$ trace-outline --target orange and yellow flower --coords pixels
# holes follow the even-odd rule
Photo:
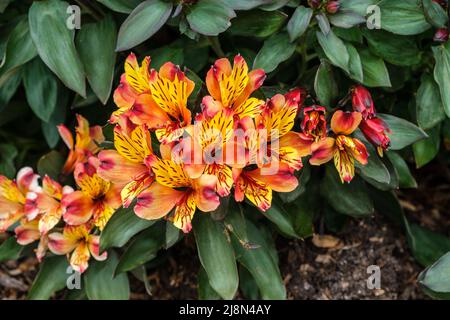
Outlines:
[[[62,173],[68,175],[66,174],[72,173],[78,163],[86,162],[89,157],[97,154],[100,150],[99,146],[104,140],[104,135],[100,126],[95,126],[89,127],[89,123],[85,118],[78,114],[77,115],[78,126],[74,129],[76,130],[75,143],[72,134],[66,126],[60,124],[57,128],[62,139],[69,149],[69,154],[63,168]]]
[[[70,225],[80,225],[85,224],[92,219],[94,225],[102,230],[116,210],[121,204],[119,189],[111,183],[101,178],[97,173],[97,169],[99,165],[99,160],[94,157],[90,157],[86,163],[81,163],[76,166],[74,174],[75,180],[80,190],[75,191],[64,196],[61,202],[62,206],[63,216],[64,221]]]
[[[15,180],[11,180],[4,176],[0,176],[0,232],[5,232],[10,227],[21,219],[25,214],[25,205],[27,193],[38,189],[38,182],[39,176],[33,172],[32,168],[28,167],[24,167],[17,173],[17,177]]]
[[[234,59],[233,67],[227,58],[218,59],[210,69],[207,74],[206,83],[210,95],[203,98],[202,103],[203,109],[209,116],[213,116],[220,110],[224,108],[229,108],[233,110],[235,114],[241,118],[247,116],[254,117],[259,113],[264,101],[256,98],[250,98],[250,95],[261,86],[266,77],[264,70],[258,69],[248,72],[248,67],[246,62],[241,55],[237,55]]]
[[[106,251],[100,255],[99,250],[99,243],[100,237],[91,233],[92,227],[89,223],[76,226],[71,226],[69,225],[65,226],[62,233],[58,232],[50,233],[48,237],[48,247],[51,252],[58,255],[62,255],[71,254],[69,261],[73,269],[78,272],[83,273],[88,268],[88,264],[91,254],[97,261],[104,261],[107,257],[107,253]]]
[[[312,144],[312,156],[309,161],[313,165],[320,165],[330,161],[333,157],[335,166],[339,173],[342,182],[350,182],[354,176],[354,162],[355,160],[364,165],[368,163],[368,153],[364,144],[359,140],[350,136],[361,123],[362,117],[361,113],[357,112],[344,112],[338,109],[334,114],[331,120],[331,128],[337,137],[328,137],[320,140]]]
[[[209,212],[215,210],[219,205],[219,198],[216,192],[217,177],[213,175],[203,174],[193,180],[185,170],[183,164],[179,164],[170,159],[161,159],[152,154],[146,159],[155,174],[155,182],[146,190],[137,197],[137,201],[134,211],[139,217],[150,220],[161,218],[168,215],[175,207],[174,213],[169,218],[177,228],[181,229],[185,232],[191,231],[191,222],[197,208],[204,212]]]

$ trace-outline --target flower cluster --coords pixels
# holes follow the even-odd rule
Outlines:
[[[24,245],[39,240],[37,256],[42,259],[47,249],[56,254],[70,254],[70,263],[75,270],[82,272],[87,269],[90,256],[98,260],[106,259],[106,253],[99,253],[99,234],[118,207],[132,207],[137,216],[151,220],[165,218],[185,232],[191,231],[191,222],[196,211],[211,212],[218,208],[221,197],[232,197],[238,202],[247,201],[265,212],[271,207],[273,192],[292,192],[299,184],[296,172],[302,169],[305,158],[313,165],[321,165],[333,159],[342,181],[350,182],[354,175],[354,160],[364,165],[368,162],[368,153],[363,142],[351,135],[359,128],[369,142],[375,146],[381,156],[389,146],[388,127],[376,114],[372,98],[367,89],[358,85],[351,89],[352,111],[336,110],[329,119],[326,107],[307,102],[313,100],[303,88],[295,88],[284,94],[277,94],[265,101],[251,95],[262,86],[266,76],[262,69],[249,71],[246,61],[238,54],[232,64],[225,58],[217,60],[207,73],[205,84],[209,94],[202,98],[201,108],[195,114],[188,102],[196,84],[177,66],[168,61],[158,71],[150,68],[151,59],[147,57],[139,64],[134,54],[129,54],[125,64],[125,70],[114,93],[114,101],[118,108],[111,116],[109,122],[114,125],[114,149],[101,149],[100,145],[105,139],[99,126],[90,127],[85,119],[78,115],[75,140],[67,127],[58,126],[61,137],[70,150],[62,174],[73,174],[77,188],[62,185],[45,175],[41,182],[31,168],[22,168],[14,181],[0,176],[0,230],[5,231],[14,226],[19,243]]]

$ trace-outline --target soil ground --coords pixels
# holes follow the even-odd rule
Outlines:
[[[407,246],[403,231],[394,226],[378,212],[371,218],[363,220],[352,220],[337,237],[341,241],[331,249],[317,248],[310,239],[303,241],[294,241],[281,238],[277,240],[282,276],[286,286],[289,299],[424,299],[428,298],[419,289],[416,282],[417,275],[422,269],[412,258]],[[149,271],[148,275],[152,296],[147,294],[141,281],[132,280],[131,299],[197,299],[196,281],[199,262],[196,257],[194,237],[188,237],[184,242],[176,246],[168,256],[164,264]],[[399,191],[399,196],[409,219],[436,231],[450,235],[450,176],[447,169],[435,164],[415,173],[419,185],[419,189]],[[27,291],[38,268],[37,262],[32,258],[0,264],[0,299],[24,299]],[[371,265],[378,265],[381,271],[381,289],[367,289],[367,280],[369,276],[366,268]],[[435,172],[445,172],[438,176]]]

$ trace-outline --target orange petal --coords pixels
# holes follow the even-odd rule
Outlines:
[[[300,157],[304,157],[309,155],[313,152],[311,150],[311,146],[313,143],[313,139],[306,136],[300,133],[294,132],[289,132],[282,136],[279,141],[279,145],[280,149],[286,147],[290,147],[295,149]]]
[[[100,236],[91,235],[89,236],[88,247],[90,252],[93,257],[98,261],[104,261],[107,257],[107,251],[106,251],[101,254],[100,253],[99,251],[100,247]]]
[[[62,233],[55,232],[48,235],[48,247],[52,253],[59,255],[63,255],[68,253],[74,250],[77,245],[77,241],[74,239],[69,238],[64,236]]]
[[[203,174],[202,176],[194,181],[194,198],[196,205],[201,211],[206,212],[214,211],[218,207],[220,203],[219,198],[216,192],[217,178],[216,176],[208,174]]]
[[[334,138],[328,137],[317,142],[313,143],[311,147],[312,155],[310,159],[310,164],[319,166],[331,160],[333,157],[336,146]]]
[[[64,221],[70,225],[78,225],[86,223],[91,217],[93,212],[94,205],[92,199],[88,197],[81,191],[76,191],[70,194],[69,194],[63,198],[61,203],[63,210],[63,217]]]
[[[133,200],[147,188],[149,187],[154,180],[154,176],[149,174],[150,173],[146,173],[141,176],[135,177],[132,181],[125,185],[120,194],[121,196],[123,206],[126,208],[130,206]]]
[[[31,221],[22,221],[20,225],[16,227],[14,231],[16,235],[17,241],[20,245],[27,245],[39,239],[40,239],[40,233],[38,229],[38,220],[35,220]]]
[[[171,121],[169,117],[165,111],[164,111],[155,103],[150,94],[141,94],[136,100],[132,107],[128,113],[128,115],[131,121],[136,124],[141,125],[145,124],[150,129],[154,129],[159,128],[164,126]]]
[[[162,185],[158,183],[153,183],[149,188],[140,194],[137,198],[137,202],[134,208],[134,212],[140,217],[144,219],[151,220],[158,219],[167,215],[180,200],[184,195],[185,193]]]
[[[275,191],[280,192],[290,192],[294,190],[298,186],[298,182],[297,178],[293,174],[293,172],[287,165],[280,163],[277,172],[274,174],[264,174],[264,169],[258,169],[251,171],[247,172],[246,175],[257,181],[263,182],[265,184]]]
[[[72,150],[74,146],[74,142],[72,134],[69,129],[65,126],[61,124],[57,126],[58,131],[63,141],[69,149],[70,150]]]
[[[49,211],[44,214],[39,221],[39,231],[44,235],[46,234],[57,225],[60,220],[62,216],[62,211],[59,207]]]
[[[344,112],[338,109],[333,115],[331,121],[331,128],[335,134],[339,134],[348,135],[355,131],[359,125],[362,119],[361,113],[357,112]]]

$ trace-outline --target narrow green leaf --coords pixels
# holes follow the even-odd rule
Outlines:
[[[281,233],[289,237],[298,238],[298,236],[295,231],[291,217],[287,211],[283,208],[281,204],[273,201],[271,207],[266,211],[262,213],[264,216],[277,226]]]
[[[61,80],[66,86],[84,97],[86,96],[85,77],[84,69],[75,47],[74,40],[74,30],[70,30],[66,24],[68,3],[64,1],[54,0],[33,2],[28,14],[31,36],[41,58],[44,62]]]
[[[379,157],[374,147],[370,145],[366,144],[366,147],[369,153],[369,159],[367,165],[362,165],[357,162],[355,163],[355,167],[359,169],[361,175],[364,179],[367,178],[371,179],[383,184],[389,184],[391,178],[388,170],[384,164]]]
[[[129,271],[149,261],[155,257],[157,253],[165,244],[165,223],[158,223],[145,230],[134,239],[126,249],[121,257],[116,269],[115,274],[119,274],[126,271]]]
[[[108,253],[108,258],[104,261],[97,261],[93,259],[90,263],[89,267],[84,276],[84,283],[87,295],[90,300],[128,300],[130,295],[130,291],[128,278],[126,274],[121,274],[114,276],[115,271],[119,260],[116,253],[113,250]]]
[[[441,258],[428,268],[421,273],[418,278],[419,283],[425,290],[425,292],[433,298],[438,299],[450,299],[450,252],[448,252],[441,257]]]
[[[209,281],[208,276],[204,268],[200,266],[200,269],[198,273],[198,299],[201,300],[217,300],[221,299],[219,295],[211,286]]]
[[[440,130],[441,126],[437,124],[437,126],[433,128],[426,131],[429,137],[426,139],[416,142],[413,146],[414,157],[418,168],[422,167],[427,164],[435,158],[439,151],[440,147],[441,138],[440,134]]]
[[[391,87],[391,83],[388,71],[385,64],[383,60],[373,55],[366,49],[359,51],[360,56],[363,69],[364,79],[363,84],[370,87]]]
[[[419,225],[415,224],[411,224],[408,229],[408,242],[415,258],[420,264],[426,267],[432,264],[438,260],[441,256],[450,251],[450,239],[446,236],[432,231]]]
[[[349,43],[346,43],[347,50],[349,54],[350,59],[349,62],[349,73],[350,77],[359,82],[363,83],[364,81],[364,75],[363,68],[360,56],[357,50],[354,46]]]
[[[326,165],[326,173],[321,185],[321,194],[334,209],[341,213],[355,217],[366,217],[371,215],[374,210],[372,201],[369,196],[367,188],[364,182],[359,177],[355,176],[351,182],[343,184],[340,179],[336,169],[333,165]]]
[[[236,16],[234,11],[226,1],[214,0],[200,0],[192,6],[186,16],[186,18],[192,30],[201,34],[209,36],[216,36],[228,29],[231,25],[230,20]]]
[[[147,0],[138,5],[127,18],[121,26],[118,35],[116,51],[124,51],[132,48],[140,44],[151,37],[153,35],[165,24],[171,14],[173,5],[171,3],[160,0]]]
[[[33,300],[46,300],[50,298],[56,291],[63,289],[66,285],[68,277],[72,274],[68,270],[69,265],[66,256],[54,256],[46,258],[42,264],[40,265],[40,269],[28,293],[28,299]]]
[[[288,15],[280,11],[270,11],[270,12],[258,10],[253,10],[251,11],[245,11],[241,13],[234,19],[229,31],[234,35],[257,37],[267,37],[271,35],[280,29],[283,25]],[[256,22],[258,21],[264,21],[263,24]]]
[[[42,61],[40,58],[36,58],[25,66],[23,74],[23,81],[25,89],[27,101],[36,116],[45,122],[49,122],[50,119],[57,105],[58,93],[58,81],[53,74]]]
[[[325,54],[332,64],[342,69],[347,72],[349,71],[348,66],[350,57],[346,46],[342,40],[335,35],[333,31],[329,31],[328,35],[324,35],[324,34],[320,32],[316,32],[317,38]]]
[[[232,237],[232,241],[235,252],[236,252],[238,261],[246,268],[253,277],[260,290],[262,300],[263,299],[272,299],[281,300],[286,299],[286,290],[284,286],[278,266],[275,262],[270,251],[271,251],[261,231],[251,222],[247,220],[246,223],[250,242],[259,246],[251,249],[244,248],[234,236]]]
[[[447,44],[432,48],[436,62],[434,72],[434,77],[439,86],[441,96],[441,100],[448,118],[450,115],[450,89],[449,91],[450,83],[450,41],[447,41]]]
[[[3,84],[0,88],[0,111],[3,110],[10,101],[16,92],[20,85],[22,78],[22,70],[23,69],[19,68],[14,72],[13,72]]]
[[[391,131],[388,135],[391,141],[390,148],[392,150],[400,150],[420,140],[427,138],[427,134],[421,129],[412,123],[406,120],[396,117],[392,115],[384,114],[379,114],[379,117],[387,123]]]
[[[294,41],[305,33],[310,23],[313,14],[313,10],[311,8],[307,8],[303,6],[298,6],[294,12],[287,25],[287,30],[291,41]]]
[[[141,0],[96,0],[100,3],[112,10],[120,13],[124,13],[128,14],[132,12],[135,7],[140,3],[143,1]]]
[[[114,51],[116,44],[116,25],[111,15],[108,15],[99,22],[86,24],[81,28],[76,37],[76,45],[85,69],[88,81],[92,89],[103,104],[106,104],[111,92],[114,73],[114,69],[116,54]]]
[[[422,0],[423,7],[426,19],[431,24],[435,27],[438,28],[442,28],[446,27],[446,26],[448,19],[447,13],[446,13],[444,8],[438,3],[432,0]]]
[[[266,73],[272,72],[277,68],[279,64],[287,60],[293,55],[295,51],[296,45],[290,42],[288,34],[283,32],[283,33],[274,34],[264,42],[263,46],[255,58],[253,65],[253,69],[260,68],[264,69]]]
[[[334,14],[329,16],[329,20],[332,25],[342,28],[346,28],[348,29],[366,22],[366,20],[363,16],[356,13],[352,11],[345,11],[341,10]]]
[[[446,118],[445,112],[441,101],[439,87],[431,75],[427,74],[423,74],[421,80],[421,84],[418,90],[416,97],[416,113],[417,121],[420,127],[424,129],[429,129],[435,126]]]
[[[196,216],[193,227],[200,261],[206,272],[211,286],[223,299],[231,299],[235,296],[239,282],[235,257],[232,246],[228,241],[225,235],[223,225],[219,222],[213,221],[209,214],[201,214]]]
[[[122,208],[117,210],[108,222],[102,232],[100,240],[100,252],[101,252],[110,247],[121,247],[127,243],[135,234],[149,227],[155,223],[155,220],[145,220],[140,218],[134,213],[132,207],[128,208]]]
[[[1,243],[0,248],[0,262],[2,262],[10,260],[15,260],[19,258],[24,247],[21,245],[17,243],[17,239],[13,236],[11,236]]]
[[[333,102],[336,98],[338,94],[338,87],[336,82],[334,78],[333,71],[330,65],[326,61],[322,61],[317,71],[314,83],[314,87],[316,95],[319,100],[321,104],[327,107],[331,107]]]
[[[388,151],[386,154],[389,159],[394,166],[398,174],[399,180],[399,187],[402,188],[417,188],[417,183],[411,173],[407,163],[406,162],[399,154],[393,151]]]

